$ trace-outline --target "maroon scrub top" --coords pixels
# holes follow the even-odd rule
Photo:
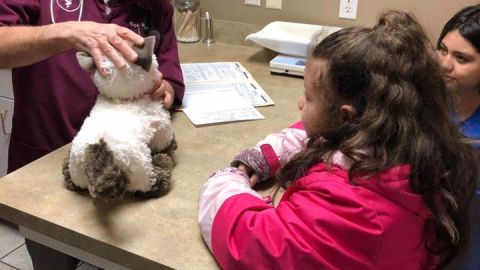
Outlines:
[[[8,170],[10,172],[70,142],[76,134],[93,106],[97,95],[97,90],[88,74],[81,69],[75,58],[76,51],[72,49],[30,66],[12,69],[12,76],[14,95],[14,109],[12,133],[10,140]],[[168,0],[110,0],[108,6],[101,0],[74,0],[70,1],[60,0],[1,0],[0,5],[0,26],[9,25],[45,25],[68,21],[93,21],[103,23],[112,23],[129,28],[143,36],[148,35],[153,28],[161,34],[161,38],[155,49],[159,65],[159,69],[175,89],[176,104],[180,104],[183,97],[184,87],[179,61],[176,41],[172,23],[173,9]]]

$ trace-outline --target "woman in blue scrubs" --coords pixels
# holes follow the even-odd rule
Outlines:
[[[456,114],[454,118],[458,123],[464,134],[474,140],[480,140],[480,3],[463,9],[453,16],[444,27],[438,40],[437,47],[440,63],[441,64],[447,86],[453,93],[454,98],[453,102]],[[477,185],[476,197],[471,211],[473,224],[471,242],[463,261],[459,262],[455,269],[472,270],[476,270],[480,269],[480,233],[480,189]],[[480,141],[474,141],[476,148],[480,150]]]

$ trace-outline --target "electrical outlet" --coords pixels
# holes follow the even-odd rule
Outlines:
[[[247,5],[256,6],[260,6],[261,4],[261,0],[245,0],[245,4]]]
[[[339,15],[340,18],[349,19],[355,20],[356,18],[357,12],[358,0],[340,0],[340,4]]]
[[[282,0],[266,0],[266,8],[277,9],[281,10],[282,8]]]

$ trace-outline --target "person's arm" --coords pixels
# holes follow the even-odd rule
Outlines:
[[[53,55],[69,49],[69,44],[63,40],[64,32],[54,25],[49,25],[40,27],[22,26],[6,26],[0,27],[0,38],[2,41],[0,48],[0,68],[13,68],[25,66],[41,61]]]
[[[155,52],[159,66],[160,76],[161,79],[157,85],[159,85],[158,89],[152,92],[151,96],[155,99],[159,99],[163,100],[164,105],[168,110],[173,104],[177,105],[181,105],[185,89],[178,53],[177,43],[172,21],[173,13],[173,8],[168,1],[159,1],[155,9],[151,15],[154,19],[153,22],[153,26],[160,32],[161,38],[160,42],[156,48]]]
[[[277,171],[297,153],[303,149],[307,141],[307,136],[305,131],[301,122],[298,122],[288,128],[282,130],[281,132],[268,135],[265,139],[257,143],[256,147],[242,151],[239,155],[235,157],[231,164],[232,166],[237,167],[251,175],[253,174],[253,179],[250,181],[262,181],[275,175]],[[249,166],[247,168],[243,167],[243,165]]]
[[[139,45],[143,44],[143,38],[129,29],[112,24],[101,24],[93,22],[66,22],[43,26],[4,26],[0,27],[0,40],[2,40],[0,47],[0,68],[12,68],[26,66],[40,61],[59,53],[72,48],[90,53],[98,67],[104,54],[108,56],[116,66],[121,67],[125,66],[125,60],[119,55],[123,55],[128,61],[136,61],[137,55],[129,45],[129,43]]]
[[[363,202],[348,184],[334,177],[326,170],[322,172],[315,172],[315,176],[322,184],[311,190],[303,187],[297,192],[295,187],[286,191],[282,200],[276,208],[266,203],[259,194],[251,189],[248,175],[235,168],[228,168],[218,171],[211,176],[201,189],[199,197],[199,215],[198,220],[202,236],[204,240],[222,269],[375,269],[377,255],[382,243],[383,230],[373,208]],[[307,179],[311,184],[313,179]]]

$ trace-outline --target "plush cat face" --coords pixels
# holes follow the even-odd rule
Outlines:
[[[83,69],[92,73],[92,78],[100,93],[105,96],[116,99],[126,99],[135,98],[147,93],[153,89],[157,75],[158,64],[153,51],[155,41],[155,37],[146,37],[144,46],[142,48],[132,47],[138,53],[138,60],[134,63],[127,61],[127,65],[123,68],[119,69],[112,63],[107,56],[102,59],[101,67],[108,71],[108,75],[104,77],[100,74],[95,65],[91,56],[86,53],[82,52],[77,53],[77,59],[80,65]]]

